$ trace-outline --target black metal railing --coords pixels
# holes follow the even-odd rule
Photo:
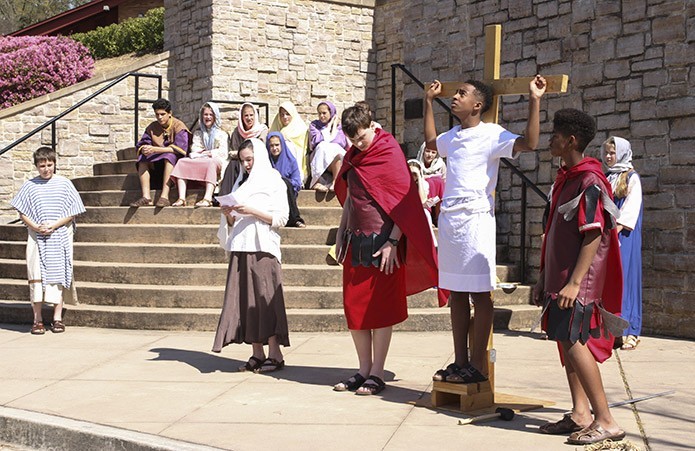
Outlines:
[[[526,223],[528,202],[527,201],[527,189],[530,188],[547,204],[549,202],[546,194],[510,161],[505,158],[500,159],[512,172],[520,178],[522,182],[521,199],[520,250],[520,278],[522,283],[526,283]],[[397,110],[396,99],[397,70],[400,70],[419,86],[424,89],[425,85],[402,64],[398,63],[391,65],[391,112],[392,112],[391,125],[392,133],[395,137],[396,131],[396,114]],[[449,116],[449,128],[453,128],[453,121],[455,117],[452,113],[450,106],[438,98],[433,99],[443,108],[446,110]]]
[[[47,121],[22,137],[0,150],[0,156],[15,147],[50,126],[51,128],[51,147],[55,150],[57,143],[56,123],[61,119],[107,90],[129,77],[135,77],[134,102],[134,146],[138,141],[139,137],[138,133],[139,109],[139,104],[144,103],[153,103],[155,99],[140,99],[139,94],[139,84],[140,78],[153,78],[158,80],[158,98],[162,97],[162,75],[157,75],[133,72],[129,72],[119,77],[51,119]]]

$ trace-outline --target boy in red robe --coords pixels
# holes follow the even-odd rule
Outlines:
[[[384,389],[384,367],[394,325],[404,321],[407,317],[406,296],[437,286],[437,267],[436,252],[431,233],[416,187],[412,180],[403,152],[394,137],[382,129],[376,128],[368,113],[359,107],[349,107],[342,114],[342,128],[352,145],[345,156],[335,184],[335,192],[344,208],[336,242],[338,259],[343,265],[343,292],[345,316],[358,354],[359,372],[334,386],[335,391],[354,391],[361,395],[375,395]],[[443,292],[440,296],[440,306],[447,302]]]
[[[620,213],[612,200],[612,190],[602,171],[601,163],[597,160],[583,155],[585,148],[594,137],[596,130],[595,121],[588,115],[575,109],[563,109],[555,113],[550,144],[551,155],[562,159],[565,165],[560,168],[552,190],[551,206],[542,249],[540,278],[533,292],[537,304],[544,305],[543,326],[549,338],[557,341],[561,359],[565,367],[573,404],[572,412],[556,422],[541,425],[540,432],[550,434],[569,434],[568,444],[584,445],[599,442],[607,439],[621,440],[625,435],[610,413],[597,362],[603,362],[610,356],[614,338],[606,329],[604,318],[611,318],[610,312],[619,314],[622,288],[621,264],[614,218]]]

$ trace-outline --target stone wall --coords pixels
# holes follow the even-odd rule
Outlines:
[[[375,14],[375,45],[377,53],[377,114],[390,130],[390,64],[403,63],[423,82],[437,78],[448,81],[482,78],[485,24],[503,24],[502,77],[531,76],[537,73],[570,75],[569,93],[561,95],[547,95],[542,104],[542,133],[539,153],[523,155],[516,163],[528,177],[547,191],[557,168],[546,151],[553,113],[563,107],[579,108],[596,117],[599,131],[589,150],[593,153],[610,133],[630,139],[634,153],[634,165],[641,176],[644,192],[644,324],[646,332],[695,338],[695,314],[689,298],[695,291],[691,269],[695,258],[695,151],[695,7],[689,0],[559,1],[521,0],[513,1],[394,0],[378,2]],[[508,244],[510,261],[520,261],[520,181],[506,169],[501,169],[498,187],[498,243]],[[412,149],[422,141],[422,119],[403,121],[403,104],[406,99],[421,98],[423,92],[400,73],[398,77],[398,138]],[[530,210],[527,264],[533,281],[539,264],[542,202],[529,191]],[[500,122],[514,132],[523,133],[528,106],[524,98],[505,98],[501,108]],[[446,117],[439,115],[440,130],[445,130]]]
[[[283,2],[260,0],[251,8],[248,2],[240,0],[207,0],[202,2],[166,0],[166,48],[172,52],[171,76],[172,84],[172,99],[179,107],[183,118],[194,119],[203,100],[214,100],[265,102],[270,105],[269,120],[276,114],[278,105],[287,100],[292,101],[307,121],[315,119],[316,104],[322,99],[330,99],[341,109],[365,98],[375,98],[375,63],[372,41],[374,3],[366,0],[336,1],[291,0]],[[229,123],[227,129],[237,124]]]
[[[58,121],[56,128],[59,173],[69,178],[93,175],[93,164],[98,163],[116,161],[116,150],[134,146],[133,114],[134,110],[134,77],[129,77]],[[2,148],[10,144],[98,90],[122,74],[132,70],[166,76],[168,53],[143,58],[136,64],[94,78],[16,106],[0,111],[0,141]],[[48,127],[4,154],[0,158],[0,224],[17,218],[16,212],[9,206],[9,202],[23,183],[37,174],[31,156],[38,147],[51,144],[51,129]],[[155,99],[157,94],[157,80],[140,79],[140,97],[144,99]],[[140,132],[154,119],[150,105],[142,103],[139,108],[139,128]],[[164,79],[163,90],[165,96],[169,85]]]

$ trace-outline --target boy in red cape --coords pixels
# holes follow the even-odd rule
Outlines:
[[[337,258],[343,265],[343,292],[345,316],[358,354],[359,372],[334,386],[335,391],[354,391],[361,395],[375,395],[384,389],[384,366],[394,325],[404,321],[407,317],[406,296],[437,286],[437,258],[432,236],[419,196],[400,147],[392,135],[374,126],[369,114],[359,107],[350,107],[342,113],[342,129],[353,145],[345,156],[335,184],[336,195],[343,206],[343,212],[336,240]],[[440,307],[446,303],[446,293],[440,293]]]
[[[614,337],[606,331],[608,312],[620,314],[622,293],[622,274],[615,219],[620,213],[612,200],[612,190],[602,171],[601,162],[582,154],[595,135],[596,127],[594,120],[588,115],[572,108],[556,111],[553,121],[553,133],[550,140],[550,152],[553,157],[560,157],[565,165],[560,168],[552,190],[552,198],[541,256],[541,273],[534,291],[534,298],[537,304],[544,305],[543,327],[549,338],[557,341],[561,359],[565,367],[573,404],[572,412],[556,422],[546,423],[540,427],[540,432],[550,434],[569,434],[568,444],[587,445],[608,439],[621,440],[626,434],[616,423],[609,409],[597,362],[603,362],[610,356]]]

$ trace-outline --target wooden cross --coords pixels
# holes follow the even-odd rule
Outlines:
[[[498,123],[499,107],[499,96],[520,95],[527,95],[529,90],[529,83],[535,77],[523,77],[500,79],[501,44],[501,24],[485,26],[485,47],[483,81],[492,86],[493,94],[493,102],[489,109],[482,117],[482,121]],[[547,84],[546,93],[567,93],[568,75],[550,75],[545,77]],[[443,82],[440,97],[452,97],[463,82]],[[429,89],[430,84],[426,84],[425,90]]]

